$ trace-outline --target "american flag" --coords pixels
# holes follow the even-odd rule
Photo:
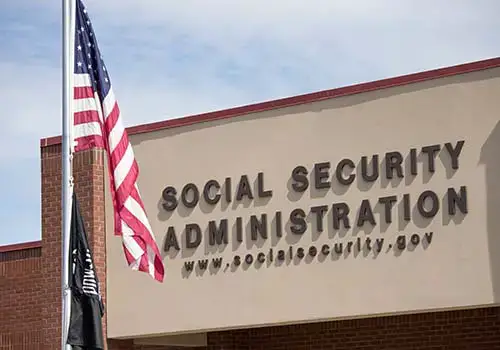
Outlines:
[[[74,120],[73,137],[76,143],[74,152],[97,148],[106,149],[109,166],[110,187],[114,206],[114,223],[115,235],[121,236],[126,259],[129,266],[133,269],[148,273],[155,279],[162,282],[164,275],[164,266],[138,190],[137,181],[139,171],[133,150],[123,125],[118,104],[115,98],[108,72],[102,58],[92,26],[86,9],[81,0],[76,0],[74,72]]]

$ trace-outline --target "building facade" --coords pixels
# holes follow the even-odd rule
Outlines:
[[[130,128],[129,134],[140,169],[139,188],[166,267],[164,284],[127,268],[120,239],[114,235],[105,156],[95,149],[76,155],[74,162],[75,180],[106,305],[104,324],[109,349],[218,349],[491,349],[500,348],[500,214],[500,156],[500,57],[487,60],[342,88]],[[0,349],[58,349],[61,323],[61,210],[61,148],[59,136],[41,140],[42,241],[0,247]]]

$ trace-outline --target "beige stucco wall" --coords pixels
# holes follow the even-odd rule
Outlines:
[[[126,268],[120,238],[112,236],[111,203],[107,201],[108,234],[107,251],[108,332],[110,337],[128,337],[291,322],[480,305],[496,303],[500,296],[499,214],[500,144],[500,68],[483,71],[234,118],[130,136],[141,171],[139,186],[159,247],[163,248],[168,227],[175,227],[181,251],[165,253],[166,277],[162,285],[143,274]],[[332,176],[336,165],[342,158],[350,158],[357,166],[363,156],[378,154],[381,160],[389,151],[399,151],[406,159],[403,179],[386,180],[383,163],[379,179],[370,185],[358,177],[351,186],[340,186]],[[170,215],[162,207],[162,191],[167,186],[175,186],[179,195],[184,184],[192,181],[201,189],[207,180],[216,179],[222,184],[227,176],[232,178],[233,202],[211,206],[203,202],[191,211],[180,204]],[[358,236],[362,241],[384,239],[383,248],[377,256],[363,248],[346,254],[313,257],[277,264],[276,253],[280,250],[315,247],[320,251],[324,244],[355,242]],[[291,171],[300,164],[312,172],[314,163],[331,162],[332,189],[323,191],[311,190],[313,183],[303,195],[291,192]],[[259,172],[263,172],[265,189],[273,189],[272,199],[235,203],[234,194],[240,175],[247,174],[252,186]],[[290,233],[289,215],[296,207],[305,210],[317,205],[328,205],[323,232],[318,235],[314,216],[307,216],[308,229],[302,236]],[[250,215],[268,214],[269,238],[251,243],[248,232],[240,245],[235,238],[235,217],[241,217],[246,231]],[[206,231],[210,220],[228,219],[229,241],[226,247],[210,248]],[[433,219],[422,219],[414,205],[418,197],[425,190],[434,191],[439,199],[439,211]],[[448,187],[459,191],[461,186],[466,186],[468,213],[449,217],[446,194]],[[332,226],[332,204],[340,202],[349,204],[351,230],[334,230]],[[225,266],[237,255],[265,253],[267,257],[272,247],[275,259],[260,266]],[[183,228],[188,223],[200,224],[204,239],[197,249],[185,249]],[[185,261],[223,257],[222,268],[187,273],[184,268]],[[356,228],[357,212],[363,199],[370,199],[377,224]],[[441,149],[435,160],[435,174],[429,173],[420,148],[438,144]],[[391,223],[386,225],[378,197],[397,195]],[[454,147],[459,140],[465,141],[459,157],[459,169],[453,171],[445,145],[448,141]],[[395,242],[400,235],[410,238],[413,233],[426,242],[397,251]],[[417,148],[418,176],[410,175],[410,148]],[[282,212],[283,237],[277,238],[273,219],[276,211]],[[411,222],[403,219],[403,196],[410,194]],[[433,237],[429,245],[425,238],[431,231]]]

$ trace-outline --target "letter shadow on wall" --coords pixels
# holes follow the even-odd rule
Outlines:
[[[293,178],[291,177],[290,176],[287,182],[287,198],[290,202],[294,202],[299,201],[307,190],[306,190],[302,192],[298,192],[293,189],[292,185],[294,182]]]
[[[174,211],[177,211],[179,215],[180,216],[184,218],[190,216],[194,209],[195,208],[186,208],[183,203],[179,201],[178,205],[175,209],[171,211],[167,211],[163,206],[164,200],[160,197],[157,204],[158,213],[157,214],[157,219],[160,221],[164,222],[170,219]],[[196,204],[199,205],[208,205],[202,201],[204,199],[200,199],[200,204]]]
[[[356,182],[358,190],[365,192],[370,191],[374,184],[380,177],[381,172],[380,169],[380,159],[378,155],[374,156],[373,155],[369,157],[363,156],[366,160],[361,159],[356,166]],[[366,172],[369,177],[373,177],[374,179],[370,181],[365,180],[363,177],[363,162],[366,162]],[[345,194],[347,190],[347,186],[341,189],[334,192],[339,195]],[[384,175],[384,173],[381,174]]]
[[[399,177],[396,170],[391,170],[392,178],[387,178],[387,161],[386,157],[383,157],[381,161],[380,176],[381,188],[385,189],[388,187],[397,188],[401,183],[403,179],[402,177]],[[402,158],[403,159],[403,163],[401,166],[404,177],[404,168],[403,170],[404,162],[404,158]],[[394,152],[398,154],[400,153],[398,152]]]
[[[157,218],[158,220],[163,222],[169,220],[172,215],[173,211],[167,211],[163,206],[164,202],[165,203],[164,199],[160,196],[158,200],[157,207],[158,210],[157,214]]]
[[[500,121],[495,126],[481,149],[480,162],[485,168],[486,188],[486,192],[488,243],[491,277],[493,286],[494,302],[496,303],[500,301]]]

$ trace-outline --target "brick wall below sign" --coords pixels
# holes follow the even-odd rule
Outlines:
[[[338,321],[286,326],[269,327],[208,333],[208,347],[200,348],[182,348],[188,350],[317,350],[323,349],[348,350],[354,349],[373,350],[405,350],[409,349],[434,350],[440,349],[461,350],[487,350],[500,349],[500,308],[492,307],[477,309],[439,312]],[[147,347],[135,346],[130,342],[118,342],[112,344],[109,350],[171,350],[176,349],[171,347]]]
[[[228,349],[275,350],[288,349],[295,350],[318,349],[334,349],[338,350],[357,349],[375,350],[386,349],[455,349],[500,349],[500,308],[486,308],[481,309],[429,313],[329,322],[301,325],[277,327],[269,327],[257,329],[215,333],[209,337],[210,344],[209,350],[217,350]]]

